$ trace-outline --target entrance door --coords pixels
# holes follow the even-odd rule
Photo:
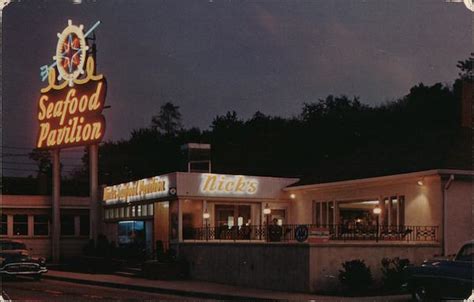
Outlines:
[[[238,239],[249,239],[250,235],[250,227],[252,223],[251,218],[251,205],[220,205],[215,205],[215,211],[216,215],[215,224],[216,234],[216,238],[225,239],[229,239],[238,236]]]
[[[118,221],[118,246],[121,252],[122,258],[129,260],[137,260],[144,257],[146,253],[146,236],[145,221]]]

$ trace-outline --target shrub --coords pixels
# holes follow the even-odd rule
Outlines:
[[[408,259],[401,259],[398,257],[393,258],[383,258],[381,262],[382,266],[382,277],[383,287],[388,290],[396,290],[401,288],[401,286],[404,282],[404,270],[410,263]]]
[[[365,264],[363,260],[356,259],[342,263],[343,269],[339,271],[339,279],[343,286],[345,286],[350,292],[355,293],[360,293],[366,291],[373,282],[372,275],[369,267]]]

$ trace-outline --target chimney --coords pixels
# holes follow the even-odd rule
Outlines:
[[[184,161],[184,165],[183,170],[188,172],[211,173],[211,144],[190,143],[181,146],[181,150],[183,155]]]

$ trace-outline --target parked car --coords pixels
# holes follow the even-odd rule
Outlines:
[[[453,259],[449,260],[435,260],[425,261],[421,266],[407,267],[407,285],[415,301],[430,301],[440,299],[467,299],[472,293],[474,284],[473,279],[474,240],[464,244]]]
[[[25,244],[19,241],[7,240],[0,240],[0,275],[7,276],[14,276],[19,275],[26,276],[30,276],[37,280],[41,279],[41,275],[47,272],[44,258],[37,258],[31,257]]]

